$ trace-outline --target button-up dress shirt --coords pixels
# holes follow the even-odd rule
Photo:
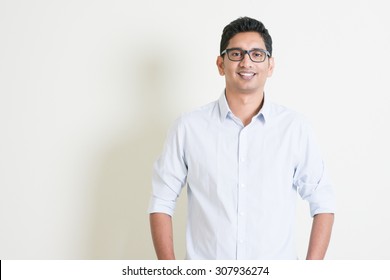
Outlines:
[[[155,163],[152,181],[153,192],[148,213],[165,213],[172,216],[174,212],[176,201],[183,187],[187,185],[188,203],[188,215],[186,239],[187,259],[297,259],[294,239],[297,193],[309,203],[311,215],[334,212],[334,197],[319,150],[313,138],[313,134],[305,118],[299,114],[282,106],[269,102],[266,97],[260,111],[246,127],[230,110],[225,95],[223,93],[218,100],[189,113],[184,114],[175,122],[168,135],[162,154]]]

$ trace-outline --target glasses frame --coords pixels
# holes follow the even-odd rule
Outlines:
[[[246,54],[248,54],[249,57],[252,62],[257,63],[261,63],[265,61],[266,59],[266,57],[264,57],[264,60],[260,61],[254,61],[251,56],[250,53],[254,51],[258,51],[262,52],[266,54],[266,56],[271,57],[270,53],[266,50],[260,48],[256,48],[249,50],[245,50],[241,48],[231,48],[223,50],[220,55],[222,56],[225,54],[227,54],[228,59],[235,62],[238,62],[243,60]],[[230,58],[229,53],[229,52],[233,50],[239,50],[243,52],[244,54],[241,59],[235,60]]]

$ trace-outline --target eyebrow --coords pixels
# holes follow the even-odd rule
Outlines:
[[[226,49],[235,50],[246,50],[246,49],[238,47],[230,47],[232,48],[228,48]],[[252,48],[247,50],[267,50],[264,48],[259,47],[256,47]]]

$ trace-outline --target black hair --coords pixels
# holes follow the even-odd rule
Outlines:
[[[239,33],[246,32],[258,32],[264,41],[267,50],[272,57],[272,39],[268,31],[265,27],[263,23],[255,19],[247,17],[241,17],[228,24],[224,29],[221,37],[220,48],[220,53],[226,49],[229,43],[230,39],[234,36]]]

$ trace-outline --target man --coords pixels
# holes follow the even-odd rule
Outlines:
[[[175,259],[173,242],[171,217],[174,211],[176,201],[182,188],[187,185],[188,191],[187,259],[296,259],[294,236],[296,193],[309,202],[313,223],[306,259],[323,259],[329,243],[334,216],[334,198],[321,157],[309,126],[302,116],[284,107],[271,103],[264,93],[264,88],[267,78],[271,76],[274,68],[274,60],[272,56],[272,39],[264,25],[255,19],[244,17],[231,22],[223,31],[217,65],[220,75],[225,76],[226,89],[218,100],[179,118],[169,133],[162,155],[154,164],[153,193],[149,209],[152,237],[158,259]]]

